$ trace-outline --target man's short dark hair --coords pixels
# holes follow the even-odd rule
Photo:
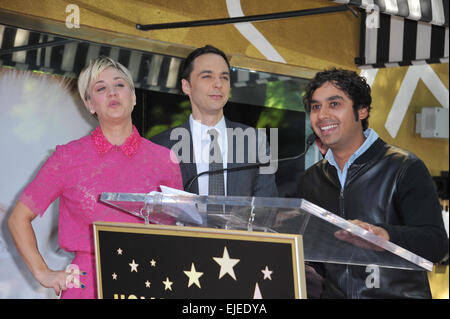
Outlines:
[[[219,49],[215,47],[210,45],[206,45],[206,46],[199,48],[198,48],[191,52],[188,56],[184,61],[182,65],[181,72],[181,79],[185,79],[189,81],[190,75],[193,69],[194,60],[198,57],[205,54],[216,54],[222,57],[225,61],[228,67],[228,68],[230,72],[230,65],[227,57],[224,52]]]
[[[371,88],[367,83],[365,78],[358,75],[356,72],[348,70],[332,68],[321,72],[318,72],[308,85],[303,99],[306,111],[310,113],[311,107],[311,100],[315,90],[322,86],[324,83],[329,82],[336,86],[339,89],[345,92],[350,97],[353,102],[353,107],[355,116],[355,120],[358,120],[358,109],[366,107],[369,115],[370,114],[372,98],[371,97]],[[368,116],[360,122],[362,122],[363,131],[364,130],[368,129]]]

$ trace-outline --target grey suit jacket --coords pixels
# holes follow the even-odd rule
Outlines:
[[[236,171],[227,171],[227,196],[233,196],[277,197],[278,193],[274,174],[261,174],[259,168],[252,168],[250,169],[244,169]],[[197,170],[194,158],[193,143],[189,120],[179,126],[165,131],[149,139],[155,143],[170,149],[181,140],[182,137],[176,137],[179,139],[171,140],[170,137],[172,131],[178,128],[183,128],[188,131],[190,137],[189,154],[183,154],[184,149],[174,150],[179,162],[184,186],[186,191],[197,194],[199,193],[198,182],[196,179],[188,189],[187,182],[197,175]],[[249,154],[255,155],[258,163],[258,155],[257,144],[254,150],[249,148],[249,144],[248,139],[244,139],[244,158],[243,162],[237,163],[236,157],[237,153],[236,151],[237,147],[242,147],[242,145],[237,145],[237,140],[235,136],[228,134],[228,152],[229,154],[227,164],[228,169],[235,167],[241,167],[249,162]],[[239,128],[245,130],[250,127],[240,123],[229,121],[225,117],[226,127],[234,129]],[[270,150],[267,144],[266,151]],[[232,154],[233,158],[230,158]]]

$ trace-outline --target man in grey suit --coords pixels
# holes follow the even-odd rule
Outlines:
[[[186,59],[183,65],[181,74],[183,91],[190,99],[192,110],[189,120],[177,127],[168,130],[153,137],[151,141],[173,150],[179,160],[185,190],[189,192],[204,195],[250,196],[265,197],[272,197],[278,194],[273,170],[254,167],[249,169],[247,165],[268,161],[268,145],[264,136],[255,129],[240,123],[230,121],[223,116],[223,108],[228,101],[230,89],[230,67],[229,62],[225,54],[217,48],[207,45],[192,52]],[[196,178],[197,175],[203,172],[222,169],[228,169],[224,172],[214,173],[207,173]],[[244,168],[239,170],[234,169],[238,167]]]

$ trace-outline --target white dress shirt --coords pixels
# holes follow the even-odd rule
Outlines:
[[[210,127],[205,125],[200,122],[195,120],[191,114],[189,119],[193,143],[194,158],[196,163],[197,175],[203,172],[209,170],[209,149],[211,141],[211,138],[207,131],[213,128],[217,130],[219,134],[218,141],[221,150],[223,162],[223,168],[227,168],[227,149],[228,145],[226,125],[224,116],[215,126]],[[209,177],[208,173],[198,177],[199,195],[208,195],[208,187]],[[225,170],[224,176],[225,196],[227,193],[227,173]]]

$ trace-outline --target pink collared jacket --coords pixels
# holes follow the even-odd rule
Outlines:
[[[130,222],[143,223],[142,219],[98,201],[102,192],[141,193],[148,193],[152,191],[160,191],[159,186],[164,185],[183,190],[182,179],[179,166],[170,150],[142,138],[134,126],[132,135],[120,146],[114,146],[106,139],[99,126],[89,135],[61,146],[57,146],[55,151],[44,164],[32,182],[28,185],[20,196],[20,200],[37,215],[42,216],[51,203],[59,197],[59,220],[58,239],[60,247],[67,251],[76,253],[75,258],[72,262],[88,274],[80,279],[86,288],[72,288],[63,292],[62,298],[96,298],[94,245],[92,224],[96,221]]]

